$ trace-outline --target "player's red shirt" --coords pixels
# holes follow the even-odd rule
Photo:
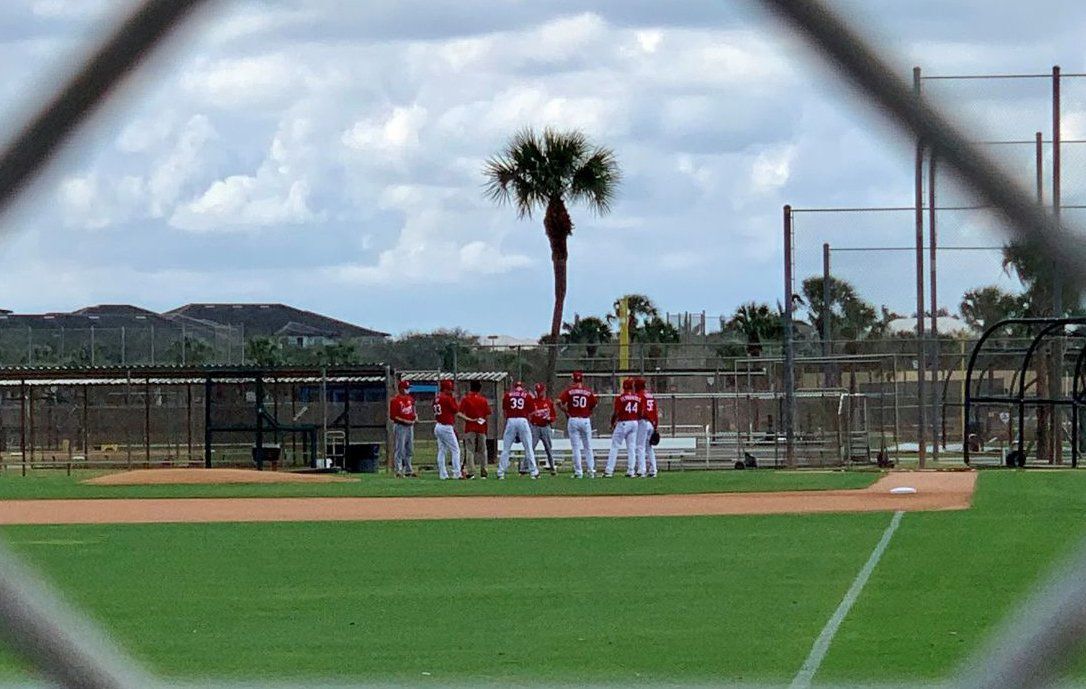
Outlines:
[[[533,398],[533,410],[529,420],[533,425],[542,427],[547,426],[554,422],[557,418],[557,411],[554,403],[552,399],[546,396],[542,397],[537,396]]]
[[[635,421],[640,419],[641,399],[640,395],[634,392],[626,392],[615,398],[614,407],[614,413],[616,422],[629,421]]]
[[[454,396],[450,393],[443,392],[436,397],[433,404],[434,413],[436,422],[440,424],[450,425],[454,424],[456,418],[456,414],[459,410],[459,406]]]
[[[659,424],[659,411],[657,403],[651,392],[643,391],[641,394],[642,401],[641,414],[641,418],[650,422],[655,429]]]
[[[582,385],[574,384],[560,394],[559,399],[563,404],[570,418],[590,418],[594,409],[598,402],[598,398],[596,394]]]
[[[469,392],[460,402],[460,412],[473,419],[480,418],[484,419],[490,416],[491,409],[487,400],[483,395],[475,392]],[[465,432],[487,433],[487,422],[479,423],[465,421],[464,428]]]
[[[522,389],[515,388],[505,394],[503,400],[503,412],[507,418],[527,418],[534,409],[534,405],[533,400],[529,393]]]
[[[389,416],[394,420],[417,421],[417,414],[414,397],[408,394],[400,394],[395,396],[390,400],[389,407]]]

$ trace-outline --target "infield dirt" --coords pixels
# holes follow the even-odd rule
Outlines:
[[[0,524],[76,524],[403,520],[671,516],[946,510],[969,508],[976,481],[975,472],[892,472],[867,488],[856,490],[650,495],[560,496],[498,496],[282,498],[215,498],[34,500],[0,501]],[[891,488],[913,486],[918,492],[910,495],[891,495]],[[638,480],[617,478],[596,480]]]

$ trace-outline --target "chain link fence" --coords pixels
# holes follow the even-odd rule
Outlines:
[[[874,102],[882,108],[907,136],[915,137],[955,170],[981,203],[1000,209],[1002,231],[1063,273],[1069,286],[1082,286],[1086,247],[1037,206],[1026,184],[1016,184],[998,164],[972,144],[954,123],[923,101],[915,99],[906,81],[899,78],[873,49],[817,0],[762,0],[805,36]],[[31,572],[21,567],[5,548],[0,553],[0,634],[23,659],[52,682],[69,687],[112,689],[160,686],[159,682],[142,672],[109,640],[76,612],[60,603]],[[148,0],[115,31],[58,94],[14,139],[0,158],[0,208],[6,208],[78,126],[136,64],[201,2],[178,0]],[[952,686],[1002,688],[1051,686],[1082,648],[1086,610],[1086,554],[1080,554],[1048,586],[1024,606],[1005,631],[952,682]],[[797,440],[794,424],[802,413],[797,404],[804,383],[798,389],[791,341],[785,340],[783,418],[790,460]],[[833,383],[843,380],[842,372],[822,372]],[[791,317],[791,294],[787,295],[787,318]],[[920,377],[924,369],[921,352]]]

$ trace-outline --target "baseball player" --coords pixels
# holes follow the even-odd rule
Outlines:
[[[547,459],[547,468],[552,475],[556,474],[556,467],[552,447],[552,423],[557,417],[557,412],[554,403],[546,393],[546,387],[544,383],[537,383],[535,387],[535,394],[533,398],[533,410],[530,416],[533,452],[541,440],[542,441]]]
[[[657,465],[654,448],[651,442],[652,436],[659,426],[659,412],[657,403],[653,395],[647,388],[645,378],[636,378],[634,388],[641,398],[641,416],[638,422],[637,444],[638,460],[637,464],[638,474],[643,477],[657,477]]]
[[[598,402],[596,394],[584,385],[582,371],[574,371],[572,375],[572,384],[559,395],[558,406],[566,414],[568,421],[567,432],[570,439],[573,458],[574,478],[583,478],[582,458],[590,479],[595,477],[595,461],[591,441],[592,436],[591,415]]]
[[[464,424],[464,432],[466,456],[464,471],[464,478],[475,479],[475,464],[479,465],[481,478],[487,478],[487,450],[486,446],[487,432],[487,420],[491,413],[491,409],[487,399],[481,394],[482,384],[478,381],[472,381],[469,386],[470,392],[460,400],[460,413],[466,417]]]
[[[498,473],[498,479],[503,481],[509,462],[509,457],[512,443],[518,441],[522,444],[528,463],[530,473],[532,480],[538,478],[539,472],[534,455],[531,431],[529,427],[528,418],[534,408],[533,401],[528,392],[524,390],[523,383],[518,381],[504,396],[502,405],[506,420],[503,438],[503,445],[499,460]]]
[[[410,392],[410,383],[404,379],[398,382],[399,395],[393,396],[389,403],[389,418],[394,423],[393,432],[394,464],[396,478],[407,476],[416,476],[412,466],[414,431],[414,427],[417,421],[417,413],[414,399]]]
[[[626,476],[631,478],[636,476],[637,452],[636,446],[638,423],[640,417],[641,397],[634,390],[634,384],[631,378],[623,380],[622,393],[615,398],[611,424],[613,431],[611,445],[605,472],[605,477],[612,478],[620,448],[625,444],[627,452],[627,461]]]
[[[449,477],[445,460],[446,453],[451,454],[453,476],[456,480],[461,478],[461,461],[459,444],[456,437],[454,425],[458,416],[461,416],[458,403],[453,393],[455,383],[450,379],[445,379],[440,381],[440,391],[434,400],[433,406],[435,418],[435,425],[434,434],[437,440],[437,456],[436,461],[440,479],[444,480]]]

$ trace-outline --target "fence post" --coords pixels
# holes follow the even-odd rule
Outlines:
[[[939,394],[940,390],[939,379],[941,369],[940,348],[938,323],[937,262],[936,191],[936,156],[934,150],[929,154],[929,178],[928,191],[929,223],[929,264],[930,302],[931,313],[930,325],[932,364],[931,382],[932,412],[931,424],[932,450],[932,461],[938,462],[940,451],[939,443],[940,403]]]
[[[795,466],[795,441],[794,432],[795,410],[795,374],[793,332],[793,309],[792,222],[792,210],[790,205],[785,205],[783,210],[784,230],[784,347],[784,387],[785,405],[783,418],[786,442],[786,465],[791,468]]]
[[[925,308],[924,291],[924,212],[923,176],[924,142],[918,137],[916,146],[914,185],[916,264],[916,300],[917,312],[916,316],[917,354],[917,421],[918,465],[922,470],[926,465],[926,403],[925,396],[926,368],[925,353],[926,355],[924,313]],[[918,66],[913,69],[914,92],[917,102],[920,102],[921,86],[921,70]]]
[[[822,354],[827,360],[823,365],[823,386],[829,388],[832,384],[832,363],[828,360],[832,354],[832,311],[830,306],[832,297],[830,282],[831,278],[831,251],[829,243],[823,243],[823,275],[822,296],[823,300],[822,319]]]
[[[1061,229],[1061,139],[1061,98],[1060,91],[1061,71],[1059,66],[1052,66],[1052,133],[1053,145],[1052,194],[1053,216],[1056,222],[1057,231]],[[1051,346],[1049,385],[1048,396],[1052,399],[1062,398],[1063,393],[1062,377],[1065,349],[1062,335]],[[1049,436],[1052,440],[1053,450],[1050,462],[1063,463],[1062,420],[1062,409],[1060,405],[1053,404],[1049,406],[1050,426]],[[1052,301],[1053,317],[1059,318],[1063,316],[1062,272],[1055,269],[1052,273]]]

